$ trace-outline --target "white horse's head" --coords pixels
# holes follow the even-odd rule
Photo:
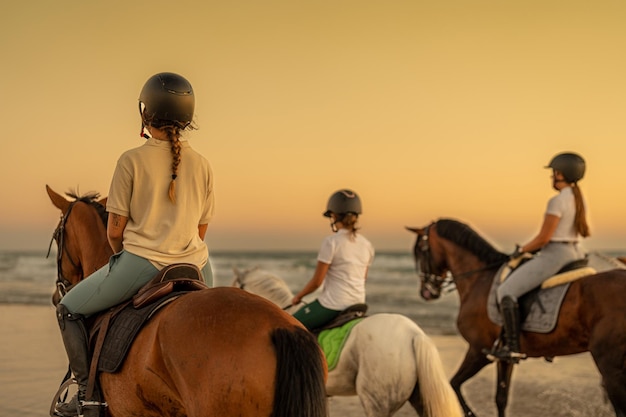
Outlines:
[[[285,282],[279,277],[271,272],[260,269],[258,268],[249,269],[241,271],[237,268],[233,268],[234,278],[232,286],[237,287],[256,295],[263,297],[284,309],[291,306],[291,302],[293,298],[293,294]]]

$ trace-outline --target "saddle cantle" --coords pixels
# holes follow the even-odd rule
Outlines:
[[[312,329],[311,332],[317,335],[322,331],[342,326],[344,324],[355,319],[360,318],[366,317],[366,313],[368,308],[367,304],[360,303],[350,306],[339,313],[339,315],[329,322],[318,328]]]
[[[168,266],[164,268],[147,284],[139,290],[137,294],[133,297],[133,307],[140,308],[153,302],[175,291],[191,291],[204,289],[208,288],[203,280],[201,272],[197,266],[190,264],[181,263]]]

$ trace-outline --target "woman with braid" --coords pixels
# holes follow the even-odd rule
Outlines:
[[[567,264],[584,258],[585,254],[578,244],[579,240],[589,236],[589,229],[586,219],[586,204],[578,184],[584,175],[586,166],[583,158],[575,153],[565,152],[555,156],[546,167],[552,170],[552,187],[559,192],[548,201],[541,228],[537,235],[522,247],[518,245],[511,258],[515,258],[525,252],[538,252],[534,257],[513,271],[497,289],[497,298],[503,318],[505,344],[497,351],[493,353],[496,358],[516,363],[526,356],[520,352],[520,315],[517,300],[524,294],[537,287],[545,280],[556,273]]]
[[[140,93],[139,108],[142,121],[141,136],[148,140],[143,145],[125,152],[119,159],[113,176],[107,203],[109,218],[107,229],[108,241],[115,253],[108,264],[82,281],[64,296],[57,308],[57,316],[72,371],[79,386],[78,393],[68,402],[57,406],[56,412],[63,416],[77,416],[85,393],[88,380],[89,364],[86,333],[83,318],[130,299],[165,266],[176,263],[190,263],[199,266],[208,285],[212,285],[212,273],[204,237],[214,210],[213,175],[208,161],[193,149],[182,137],[183,131],[196,128],[192,123],[195,102],[192,87],[184,77],[172,73],[159,73],[148,79]]]

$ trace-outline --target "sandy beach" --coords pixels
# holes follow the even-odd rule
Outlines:
[[[56,323],[53,308],[44,306],[0,305],[0,416],[41,417],[47,415],[51,400],[66,370],[67,365]],[[600,377],[589,354],[582,354],[556,358],[555,363],[548,363],[540,359],[531,359],[523,362],[514,373],[512,391],[507,416],[512,417],[543,416],[560,417],[602,417],[614,415],[611,406],[605,401],[600,385]],[[493,398],[495,390],[495,366],[488,366],[464,386],[465,396],[478,416],[489,417],[497,415]],[[458,366],[466,349],[466,343],[458,336],[433,336],[447,372],[451,376]],[[331,417],[344,417],[359,416],[363,414],[357,397],[336,397],[330,399]],[[407,404],[395,415],[401,417],[417,415]]]

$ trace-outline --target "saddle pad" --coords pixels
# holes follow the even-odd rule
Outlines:
[[[596,274],[597,271],[591,267],[585,267],[583,268],[579,268],[559,274],[553,276],[547,280],[542,283],[541,288],[548,288],[577,280],[586,276]]]
[[[343,347],[353,327],[360,322],[364,318],[360,318],[348,322],[340,327],[324,330],[318,335],[318,341],[323,351],[326,358],[328,369],[330,371],[336,367]]]
[[[560,285],[538,291],[537,300],[532,303],[526,317],[521,326],[522,330],[540,333],[548,333],[555,328],[562,302],[569,288],[570,283]],[[488,315],[491,321],[496,324],[502,326],[503,322],[502,317],[497,306],[496,295],[496,291],[501,282],[500,278],[503,272],[502,268],[495,275],[489,295],[487,305]]]
[[[136,310],[131,303],[112,319],[102,347],[98,363],[98,371],[113,373],[119,369],[125,358],[128,350],[138,332],[156,311],[185,293],[186,292],[174,292],[159,300]]]

